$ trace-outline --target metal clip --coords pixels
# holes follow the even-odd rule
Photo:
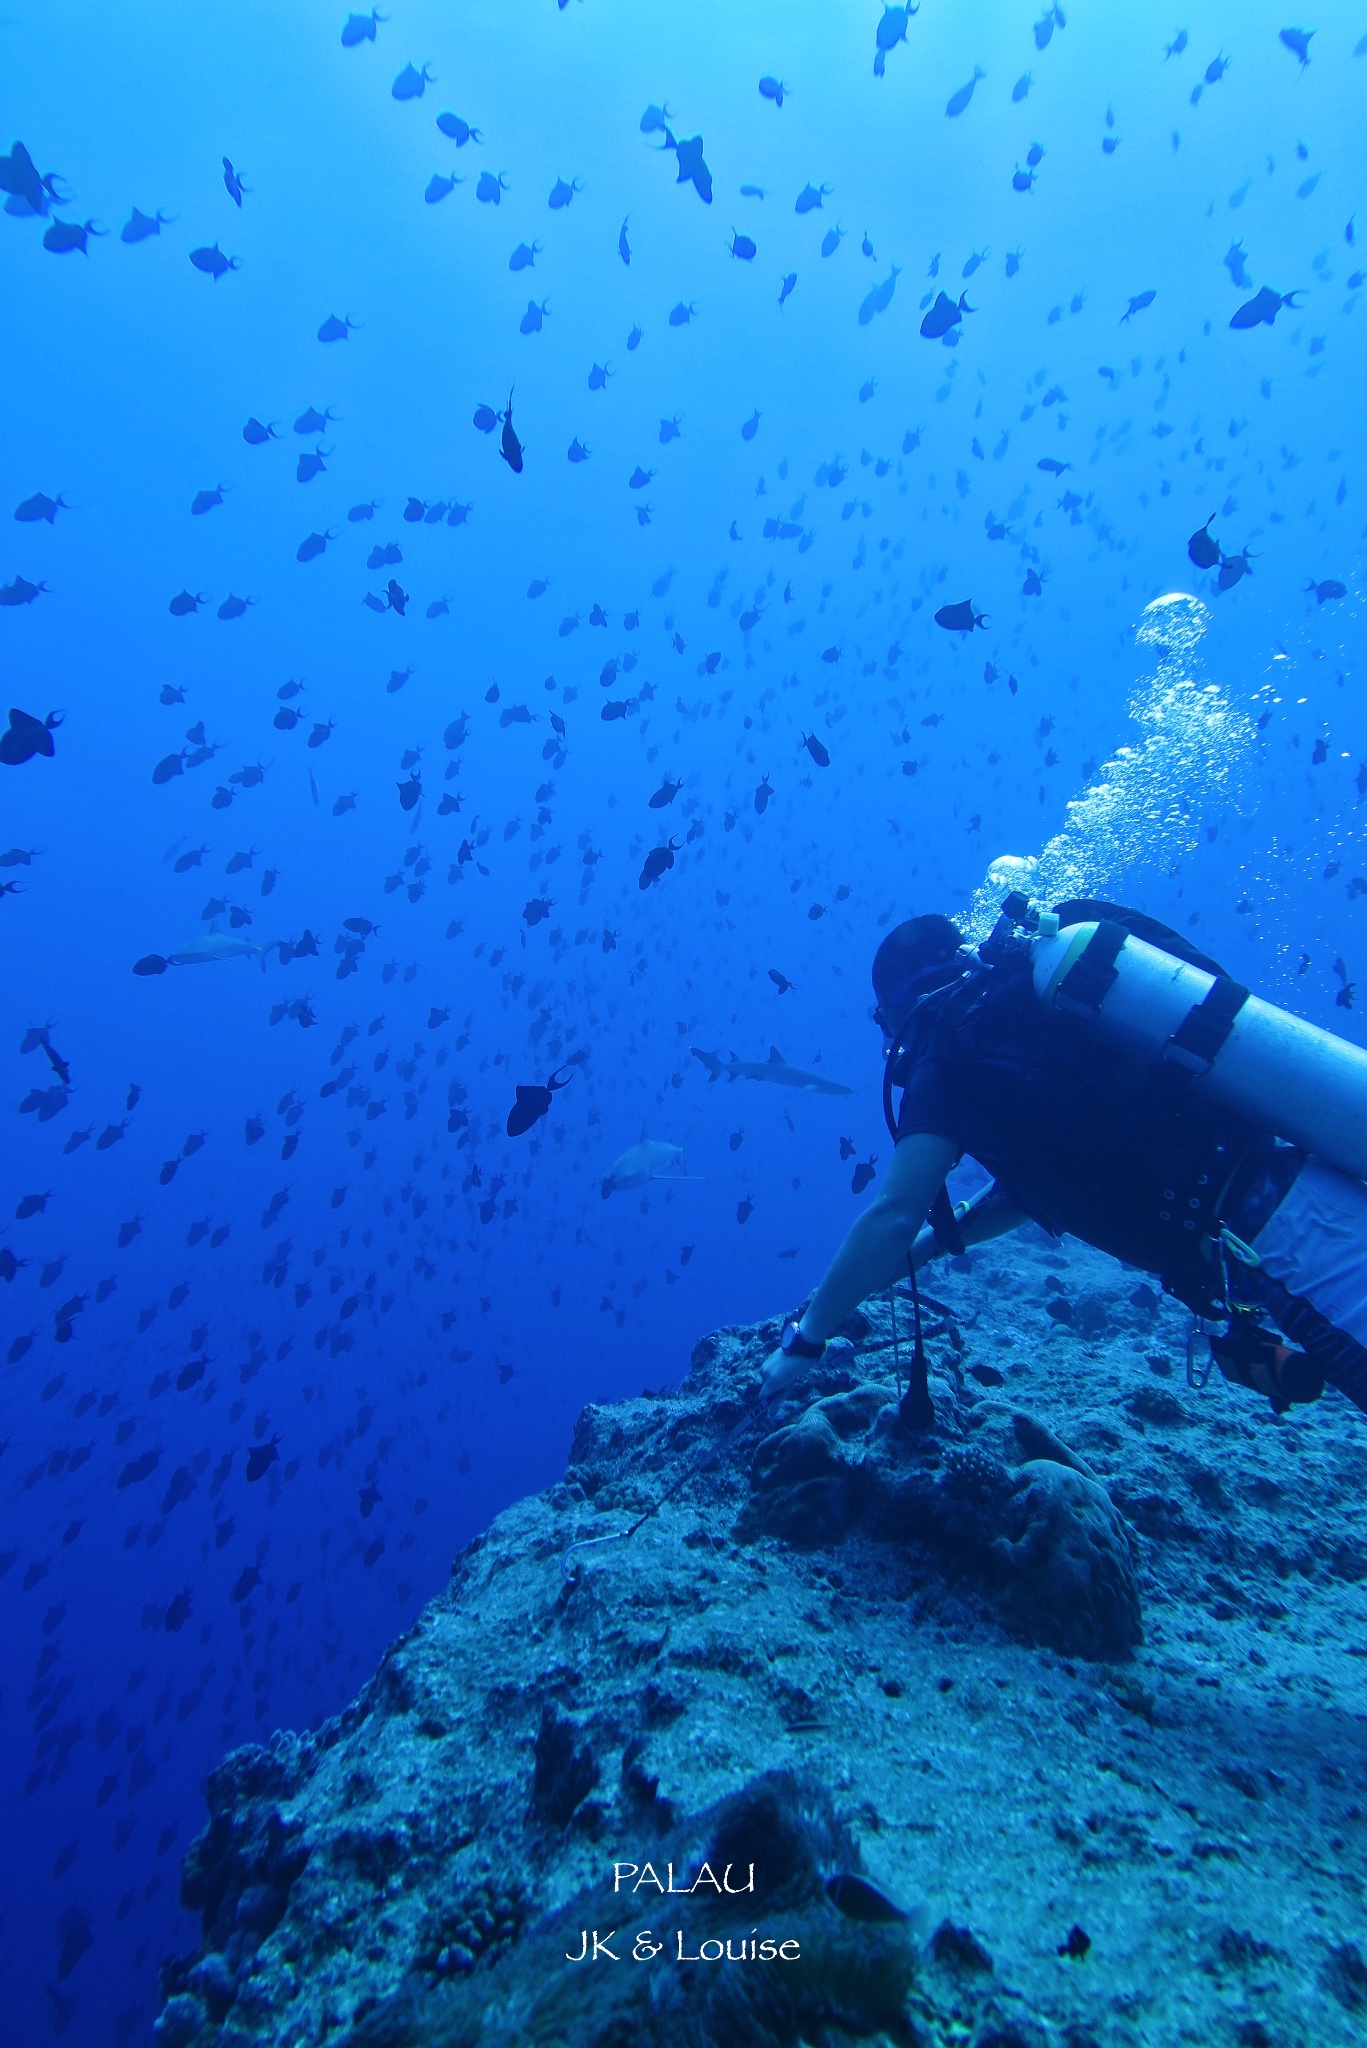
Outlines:
[[[1195,1357],[1195,1344],[1198,1336],[1209,1337],[1200,1316],[1193,1315],[1188,1331],[1186,1347],[1186,1382],[1189,1388],[1199,1391],[1204,1389],[1209,1379],[1214,1363],[1213,1354],[1209,1354],[1203,1367],[1196,1366]]]

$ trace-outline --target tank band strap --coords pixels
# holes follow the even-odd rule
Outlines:
[[[1093,1017],[1117,978],[1115,962],[1129,935],[1125,927],[1111,920],[1103,920],[1059,984],[1054,1001],[1058,1010]]]
[[[1226,976],[1218,976],[1202,1002],[1191,1009],[1163,1048],[1165,1059],[1195,1074],[1206,1073],[1227,1041],[1237,1015],[1250,996],[1249,989]]]

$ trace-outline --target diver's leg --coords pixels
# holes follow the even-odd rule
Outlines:
[[[1289,1192],[1253,1241],[1262,1272],[1273,1285],[1266,1289],[1264,1304],[1286,1334],[1309,1351],[1329,1382],[1367,1412],[1367,1186],[1311,1158],[1298,1175]]]

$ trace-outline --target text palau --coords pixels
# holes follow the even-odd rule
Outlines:
[[[641,1866],[626,1862],[616,1862],[614,1866],[613,1890],[615,1894],[625,1887],[634,1893],[643,1889],[653,1890],[660,1894],[691,1894],[710,1890],[717,1895],[754,1893],[754,1864],[746,1866],[748,1873],[745,1883],[732,1884],[731,1875],[734,1865],[727,1863],[720,1882],[707,1862],[702,1863],[691,1882],[675,1884],[672,1861],[666,1865],[666,1879],[662,1881],[651,1862]]]

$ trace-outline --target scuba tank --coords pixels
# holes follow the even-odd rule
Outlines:
[[[1059,927],[1056,915],[1011,898],[1002,922],[1026,926],[1034,989],[1046,1008],[1090,1021],[1101,1040],[1140,1063],[1169,1063],[1186,1072],[1194,1092],[1356,1178],[1367,1180],[1367,1051],[1256,996],[1228,976],[1214,975],[1150,944],[1108,919]]]

